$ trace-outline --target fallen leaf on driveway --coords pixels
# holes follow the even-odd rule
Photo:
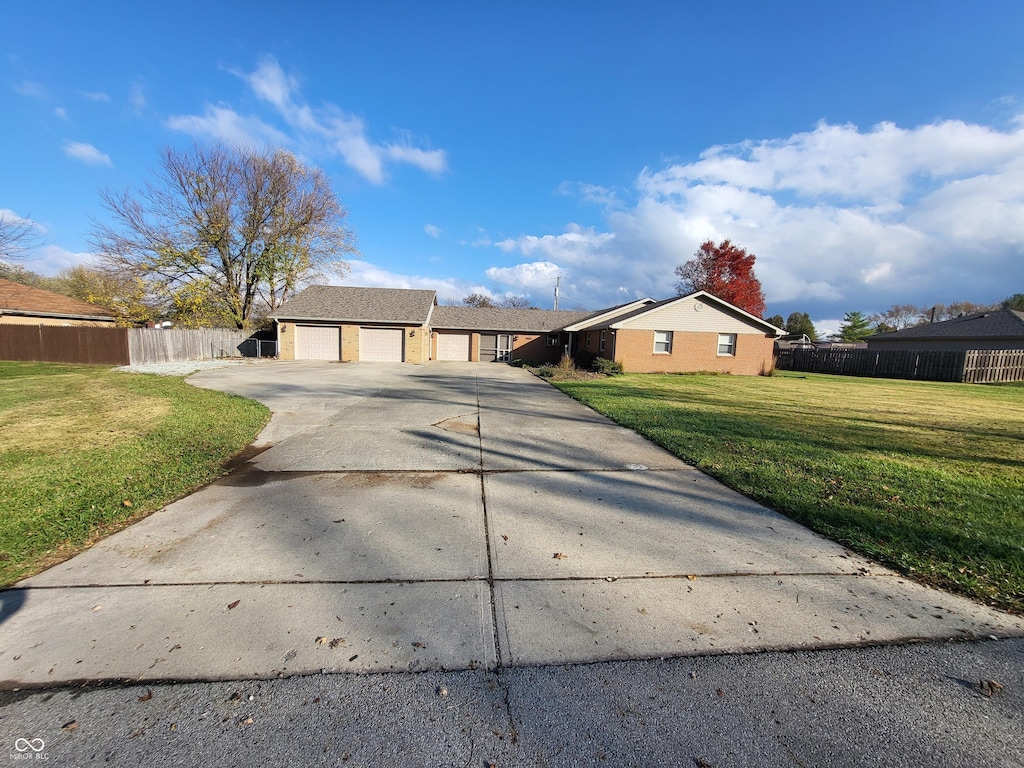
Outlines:
[[[997,693],[1001,692],[1004,688],[1004,685],[992,679],[981,679],[979,685],[980,689],[983,694],[990,697]]]
[[[553,559],[559,559],[557,560],[565,559],[568,557],[565,553],[557,552],[553,554]]]
[[[138,697],[139,702],[144,702],[148,701],[152,699],[154,695],[151,689],[147,689],[146,693]]]
[[[227,606],[228,610],[234,609],[236,607],[240,604],[240,600],[235,600]]]
[[[314,640],[317,644],[321,645],[325,644],[329,642],[329,638],[328,638],[324,636],[319,636]]]
[[[62,730],[69,732],[76,730],[80,726],[76,720],[73,720],[67,723],[62,726]]]
[[[335,649],[346,642],[346,638],[342,637],[338,637],[340,638],[335,638],[331,640],[328,644],[329,648]]]
[[[506,535],[501,535],[501,537],[507,544],[507,542],[509,539],[510,538]]]
[[[695,580],[698,578],[697,575],[687,575],[687,579],[693,581],[691,580]]]

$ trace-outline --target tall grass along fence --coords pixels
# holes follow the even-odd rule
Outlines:
[[[989,383],[1024,380],[1024,350],[917,351],[912,350],[828,349],[793,349],[789,355],[779,361],[780,368],[806,372],[867,377],[974,383]]]
[[[133,329],[75,326],[19,325],[0,325],[0,359],[8,360],[116,365],[134,365],[234,357],[276,356],[276,342],[260,334],[243,331],[215,329],[182,330],[178,329]]]

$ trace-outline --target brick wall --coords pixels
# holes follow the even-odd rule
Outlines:
[[[341,327],[341,361],[346,362],[354,362],[359,360],[359,325],[343,324]]]
[[[616,332],[614,359],[622,363],[626,371],[647,373],[711,371],[741,375],[758,375],[770,370],[773,360],[773,338],[754,334],[737,334],[735,356],[718,355],[718,333],[707,333],[674,331],[671,354],[654,354],[654,330],[621,329]]]
[[[278,358],[281,360],[296,360],[295,345],[296,333],[295,328],[295,324],[290,322],[282,322],[277,325],[278,347]]]

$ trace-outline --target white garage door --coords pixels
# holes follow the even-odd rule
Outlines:
[[[442,361],[469,361],[470,357],[470,334],[438,334],[437,341],[437,351],[438,359]]]
[[[359,360],[364,361],[403,361],[403,343],[404,331],[400,329],[370,328],[362,327],[360,331],[360,353]]]
[[[296,334],[296,359],[340,360],[340,339],[338,327],[311,326],[295,326]]]

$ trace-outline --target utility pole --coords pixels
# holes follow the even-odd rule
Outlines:
[[[559,287],[561,276],[556,276],[556,284],[554,292],[554,304],[553,308],[555,312],[558,310],[559,291]]]

